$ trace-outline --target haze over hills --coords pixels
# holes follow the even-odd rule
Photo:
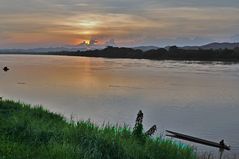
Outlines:
[[[197,49],[195,50],[200,49],[233,49],[237,47],[239,47],[239,42],[237,43],[222,42],[224,43],[213,42],[215,43],[210,43],[205,45],[197,46],[186,46],[180,47],[178,48],[187,49],[185,50],[189,49],[192,50]],[[151,46],[137,46],[139,47],[134,47],[134,49],[138,49],[144,51],[155,50],[160,48],[161,47]],[[167,46],[165,48],[167,49],[171,46]]]
[[[239,46],[238,48],[239,43],[234,44],[228,43],[229,44],[224,43],[220,44],[221,43],[215,43],[196,47],[191,47],[186,49],[182,47],[172,46],[164,48],[160,48],[152,46],[147,47],[147,46],[138,47],[134,48],[124,47],[116,47],[110,46],[102,48],[96,46],[92,47],[84,48],[79,47],[69,48],[57,48],[43,49],[17,50],[13,51],[9,50],[0,52],[0,54],[15,54],[48,55],[52,55],[75,56],[95,57],[110,58],[122,58],[139,59],[162,60],[183,60],[206,61],[216,61],[239,62]],[[83,48],[85,50],[79,50]]]
[[[215,43],[210,43],[205,45],[199,46],[187,46],[181,47],[184,49],[233,49],[239,47],[239,43],[231,43],[225,42],[221,43],[213,42]]]
[[[63,51],[70,52],[79,51],[96,50],[96,49],[100,50],[105,48],[108,46],[102,45],[89,45],[91,46],[83,45],[76,45],[78,46],[74,46],[56,47],[41,48],[23,49],[1,49],[0,47],[0,53],[18,52],[21,53],[36,53],[43,52],[41,53],[54,52],[59,52]],[[188,46],[178,47],[187,50],[192,50],[205,49],[203,50],[210,49],[233,49],[239,47],[239,42],[235,43],[223,42],[224,43],[213,42],[215,43],[210,43],[205,45],[197,46]],[[161,47],[153,46],[136,46],[138,47],[133,47],[133,49],[138,50],[136,49],[143,51],[156,50],[160,48]],[[167,49],[171,46],[166,46],[165,49]]]
[[[66,46],[64,47],[53,47],[39,48],[23,49],[0,49],[0,53],[18,52],[21,53],[36,53],[43,52],[41,53],[54,52],[59,52],[64,51],[69,52],[80,51],[78,50],[83,51],[99,49],[102,49],[106,47],[107,46]]]

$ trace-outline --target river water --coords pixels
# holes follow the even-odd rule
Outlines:
[[[165,135],[165,130],[167,129],[218,142],[222,139],[233,147],[231,153],[239,153],[239,64],[226,64],[218,62],[207,63],[203,62],[171,61],[157,61],[125,59],[113,59],[95,58],[75,57],[27,55],[0,55],[0,67],[8,66],[11,70],[7,72],[0,70],[0,96],[33,104],[40,104],[51,111],[59,113],[68,118],[74,118],[74,120],[85,120],[89,119],[95,123],[100,124],[109,122],[113,124],[126,124],[133,126],[138,111],[142,110],[144,114],[144,126],[146,130],[152,125],[156,124],[158,128],[158,134]],[[216,149],[205,146],[200,146],[196,144],[198,151],[205,150],[212,152]]]

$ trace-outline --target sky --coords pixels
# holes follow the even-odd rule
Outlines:
[[[128,46],[151,45],[159,46],[176,45],[180,46],[185,45],[200,45],[212,42],[235,42],[239,41],[239,4],[238,0],[147,0],[0,0],[0,48],[23,48],[63,46],[78,45],[82,43],[89,43],[90,40],[96,42],[97,45],[103,45],[112,42],[119,46]]]

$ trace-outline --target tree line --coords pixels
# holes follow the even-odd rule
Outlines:
[[[142,59],[163,60],[189,60],[210,61],[239,61],[239,48],[229,49],[216,49],[218,50],[210,49],[200,49],[190,50],[179,48],[175,46],[172,46],[168,48],[170,49],[161,48],[154,50],[143,51],[138,49],[127,48],[109,47],[106,48],[102,50],[91,50],[82,52],[77,50],[76,55],[80,56],[95,57],[118,58],[123,58]]]
[[[53,55],[76,56],[96,57],[113,58],[123,58],[140,59],[163,60],[185,60],[206,61],[222,61],[239,62],[239,47],[237,47],[233,49],[183,49],[176,46],[172,46],[167,49],[163,48],[149,50],[147,51],[143,51],[139,49],[128,48],[124,47],[112,47],[110,46],[106,48],[101,50],[73,51],[50,52],[8,52],[3,54],[16,54],[47,55]]]

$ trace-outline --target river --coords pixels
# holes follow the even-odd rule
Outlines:
[[[8,66],[10,69],[7,73],[0,69],[0,96],[33,104],[41,104],[48,110],[59,113],[68,118],[72,118],[75,120],[85,120],[89,119],[97,124],[108,123],[128,124],[129,126],[133,126],[138,111],[142,110],[144,114],[144,125],[146,129],[155,124],[158,126],[158,134],[165,135],[165,130],[167,129],[219,142],[222,139],[233,147],[231,153],[239,153],[239,64],[226,64],[218,62],[200,62],[178,61],[158,61],[126,59],[113,59],[57,56],[23,55],[0,55],[0,67]],[[215,149],[203,146],[195,145],[199,150],[215,151]]]

